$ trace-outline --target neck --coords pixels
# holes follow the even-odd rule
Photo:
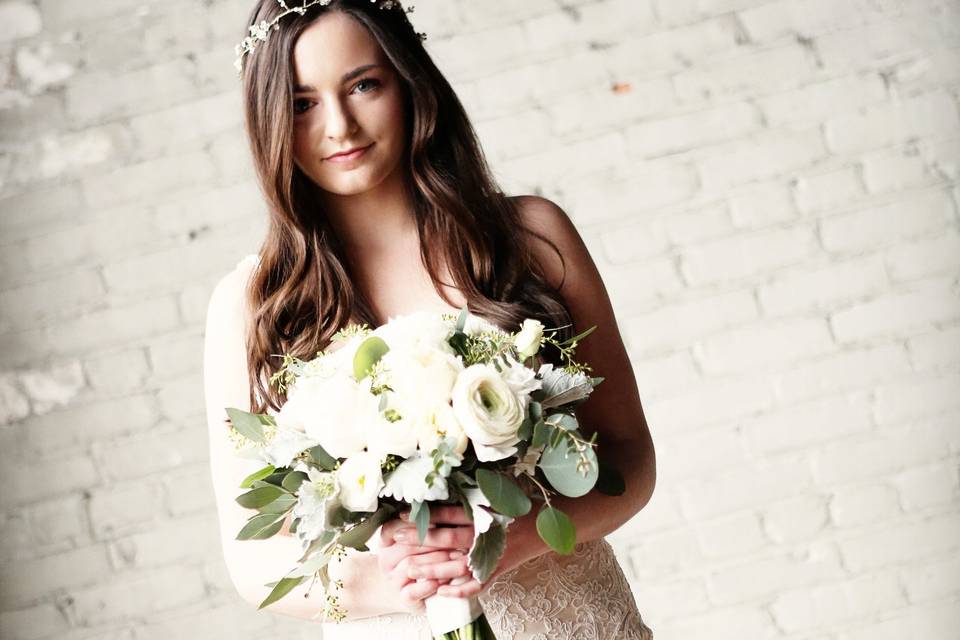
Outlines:
[[[322,201],[338,239],[349,252],[383,251],[403,240],[416,237],[417,233],[412,201],[403,180],[399,165],[396,170],[375,187],[358,194],[344,195],[325,192],[322,196]]]

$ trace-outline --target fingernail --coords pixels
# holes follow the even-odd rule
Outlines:
[[[394,534],[394,540],[397,542],[406,542],[410,540],[409,532],[403,531],[399,531]]]
[[[460,551],[454,551],[449,554],[450,559],[457,559],[462,557],[466,554]]]

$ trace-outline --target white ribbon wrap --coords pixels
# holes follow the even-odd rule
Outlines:
[[[445,596],[436,594],[425,599],[426,615],[432,634],[436,636],[459,629],[475,620],[484,612],[477,596],[472,596],[465,598]],[[455,586],[456,580],[452,580],[450,584]],[[461,582],[470,581],[466,577]]]

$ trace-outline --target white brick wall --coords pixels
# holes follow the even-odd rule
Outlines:
[[[960,624],[960,36],[958,0],[600,0],[467,2],[419,3],[412,18],[466,105],[508,193],[543,193],[568,210],[592,250],[614,302],[657,448],[659,481],[651,503],[612,537],[645,619],[659,638],[842,640],[890,638],[954,639]],[[231,48],[243,31],[249,0],[96,0],[0,0],[0,484],[0,637],[15,639],[318,638],[315,625],[255,611],[236,596],[221,559],[208,473],[200,376],[205,306],[213,283],[261,238],[264,222],[243,137]]]

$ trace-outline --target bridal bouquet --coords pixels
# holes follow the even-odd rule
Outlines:
[[[572,520],[551,504],[551,495],[582,496],[594,488],[614,495],[624,490],[616,471],[600,468],[594,449],[596,437],[586,438],[579,432],[575,409],[603,379],[587,375],[591,367],[573,360],[574,348],[593,328],[561,343],[536,320],[526,319],[516,333],[507,332],[462,308],[460,315],[422,312],[391,318],[388,323],[371,331],[366,325],[351,325],[333,336],[340,348],[323,350],[308,362],[285,354],[283,366],[270,380],[287,399],[277,414],[254,414],[234,408],[226,408],[238,453],[266,464],[243,480],[237,503],[254,511],[236,538],[266,539],[278,532],[289,514],[289,530],[301,542],[303,553],[296,566],[277,581],[259,609],[277,601],[308,578],[321,580],[328,600],[320,612],[340,622],[346,615],[331,587],[328,563],[351,548],[365,552],[368,540],[385,521],[406,509],[423,543],[429,524],[431,504],[460,504],[474,524],[474,540],[468,554],[468,568],[479,582],[488,580],[504,551],[508,524],[541,502],[535,524],[540,537],[559,554],[572,553],[576,538]],[[494,638],[477,599],[433,595],[424,603],[433,634],[442,638]],[[534,363],[544,342],[556,346],[566,366]]]

